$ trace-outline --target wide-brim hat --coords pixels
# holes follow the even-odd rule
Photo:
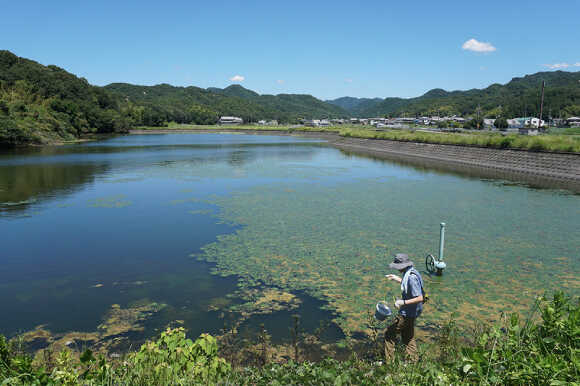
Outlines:
[[[389,267],[393,269],[400,270],[414,265],[414,264],[409,258],[407,254],[400,253],[395,255],[393,263],[389,263]]]

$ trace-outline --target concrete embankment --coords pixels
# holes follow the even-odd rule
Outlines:
[[[560,187],[580,192],[580,155],[576,154],[540,152],[521,150],[510,150],[462,146],[380,140],[336,137],[331,143],[341,149],[414,164],[418,166],[431,167],[448,171],[467,172],[481,177],[494,178],[504,178],[531,183],[541,186],[549,186]]]
[[[466,174],[480,178],[499,178],[528,183],[535,186],[562,188],[580,192],[580,154],[564,153],[538,152],[523,150],[499,149],[464,146],[435,144],[341,137],[337,134],[325,132],[300,132],[296,131],[290,134],[328,140],[330,144],[344,151],[393,161],[416,167],[434,169],[453,173]],[[226,131],[256,134],[288,135],[288,131],[257,131],[241,129],[213,130],[205,130],[207,132]],[[190,132],[200,132],[200,130],[146,130],[132,131],[131,134]]]

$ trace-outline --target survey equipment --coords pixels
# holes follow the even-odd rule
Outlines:
[[[444,247],[445,231],[446,223],[440,223],[440,233],[439,254],[438,258],[434,257],[432,254],[428,254],[425,260],[427,271],[431,273],[434,273],[439,276],[442,275],[443,271],[446,267],[444,260],[443,262],[444,256]]]

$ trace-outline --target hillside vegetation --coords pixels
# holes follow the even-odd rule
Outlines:
[[[36,62],[16,56],[8,51],[0,51],[0,145],[12,145],[72,140],[83,134],[92,133],[101,133],[124,132],[131,126],[131,122],[122,110],[120,100],[101,88],[90,85],[85,79],[77,77],[56,66],[44,66]]]
[[[164,122],[169,122],[201,124],[215,124],[220,116],[231,115],[240,117],[246,122],[256,122],[261,119],[276,120],[285,123],[296,123],[299,118],[332,117],[349,116],[346,111],[336,106],[324,102],[309,95],[282,94],[278,95],[260,95],[239,85],[232,85],[225,89],[211,88],[207,90],[196,87],[177,87],[166,84],[151,86],[140,86],[122,83],[115,83],[105,86],[106,90],[125,100],[132,116],[143,125],[150,126],[159,126]]]
[[[295,122],[300,118],[331,117],[348,116],[347,112],[341,108],[321,101],[309,95],[259,95],[240,86],[231,86],[225,89],[214,89],[210,91],[196,87],[177,87],[165,84],[153,86],[140,86],[122,83],[116,83],[103,87],[91,86],[86,79],[78,77],[54,65],[45,66],[34,61],[19,57],[8,51],[0,51],[0,146],[8,146],[32,144],[43,144],[75,140],[87,134],[122,133],[133,127],[142,126],[164,126],[169,122],[197,124],[215,124],[221,115],[241,116],[246,122],[254,122],[263,119],[275,119],[282,122]]]
[[[372,117],[388,115],[393,116],[424,116],[439,115],[444,116],[455,115],[468,116],[476,114],[479,106],[482,115],[489,118],[495,118],[499,116],[507,117],[538,116],[540,109],[541,82],[546,81],[543,119],[547,120],[549,116],[563,118],[580,115],[580,72],[554,71],[556,72],[540,72],[535,74],[513,79],[505,85],[494,84],[484,89],[474,89],[466,91],[453,91],[449,92],[442,89],[434,89],[417,98],[386,98],[382,100],[371,99],[341,98],[328,102],[346,108],[353,116]]]

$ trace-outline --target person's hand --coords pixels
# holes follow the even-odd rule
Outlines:
[[[404,300],[403,300],[400,299],[395,301],[394,305],[397,309],[401,309],[399,308],[404,305]]]
[[[392,274],[389,274],[384,276],[389,280],[395,281],[399,283],[403,282],[402,281],[402,278],[396,275]]]

